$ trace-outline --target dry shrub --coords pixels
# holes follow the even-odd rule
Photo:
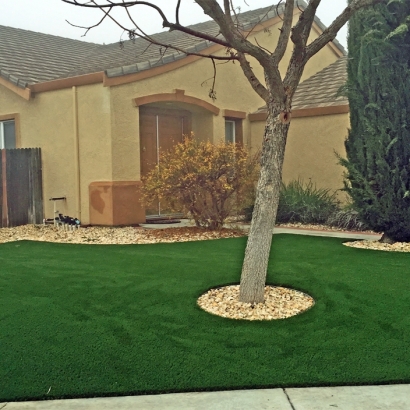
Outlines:
[[[239,209],[243,209],[258,177],[259,167],[259,159],[258,155],[251,156],[242,146],[229,143],[213,144],[209,142],[199,142],[192,136],[185,136],[183,142],[175,145],[173,149],[161,155],[160,166],[155,167],[144,179],[144,200],[148,206],[158,200],[166,203],[168,209],[177,212],[184,212],[192,217],[198,227],[204,227],[212,229],[220,229],[228,216],[236,214]]]

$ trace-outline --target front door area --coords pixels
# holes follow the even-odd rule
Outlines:
[[[153,108],[155,107],[140,107],[140,153],[141,175],[143,177],[147,175],[156,165],[160,165],[160,158],[162,153],[170,149],[177,143],[182,141],[182,136],[191,134],[191,114],[188,110]],[[161,215],[167,215],[171,212],[167,210],[166,204],[157,202],[159,203],[152,205],[150,209],[146,209],[146,216]]]

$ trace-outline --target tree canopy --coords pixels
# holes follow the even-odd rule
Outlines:
[[[385,239],[389,241],[410,241],[410,54],[410,2],[402,0],[395,0],[385,4],[381,4],[370,10],[361,11],[354,16],[350,22],[348,43],[349,51],[348,74],[348,83],[347,87],[350,107],[351,127],[346,144],[347,160],[341,160],[347,169],[346,189],[352,198],[362,220],[373,230],[385,233]]]

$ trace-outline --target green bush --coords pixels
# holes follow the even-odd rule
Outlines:
[[[301,223],[312,224],[325,223],[332,214],[338,210],[338,202],[336,198],[336,192],[332,193],[330,189],[318,188],[310,181],[306,183],[299,179],[282,185],[276,221],[278,223]]]

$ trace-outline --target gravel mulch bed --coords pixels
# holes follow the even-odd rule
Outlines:
[[[222,229],[218,231],[211,231],[195,227],[182,227],[158,229],[150,229],[135,227],[123,227],[119,228],[103,227],[82,227],[73,231],[69,231],[49,225],[24,225],[17,227],[0,229],[0,243],[3,243],[22,240],[29,240],[50,242],[80,244],[141,244],[164,243],[206,240],[224,238],[240,237],[246,235],[243,231],[236,229]]]
[[[306,230],[325,231],[343,232],[348,233],[358,233],[369,234],[380,235],[370,230],[348,230],[341,228],[333,226],[326,225],[320,224],[313,224],[291,223],[286,223],[284,224],[278,224],[277,227],[284,228],[293,228]]]
[[[241,226],[232,224],[229,228],[224,228],[218,231],[212,231],[193,226],[187,227],[173,227],[158,229],[135,227],[82,227],[73,231],[69,231],[49,225],[26,225],[10,228],[0,228],[0,243],[24,240],[28,240],[63,243],[84,244],[141,244],[166,243],[219,239],[246,236],[248,225]],[[410,252],[410,243],[396,243],[392,245],[381,243],[377,241],[361,240],[363,241],[346,242],[345,246],[367,249],[402,252]],[[321,225],[283,224],[278,227],[314,230],[349,232],[344,230]],[[375,233],[369,230],[362,233]]]
[[[231,319],[248,320],[264,320],[285,319],[299,314],[311,308],[314,304],[313,298],[301,292],[289,288],[265,286],[265,302],[253,305],[249,303],[245,303],[239,302],[239,285],[232,285],[224,287],[212,289],[200,296],[197,302],[200,307],[209,313]]]
[[[362,241],[345,242],[344,245],[347,246],[357,248],[375,250],[383,251],[398,252],[410,252],[410,243],[401,242],[397,242],[393,244],[382,243],[377,241],[360,240]]]

